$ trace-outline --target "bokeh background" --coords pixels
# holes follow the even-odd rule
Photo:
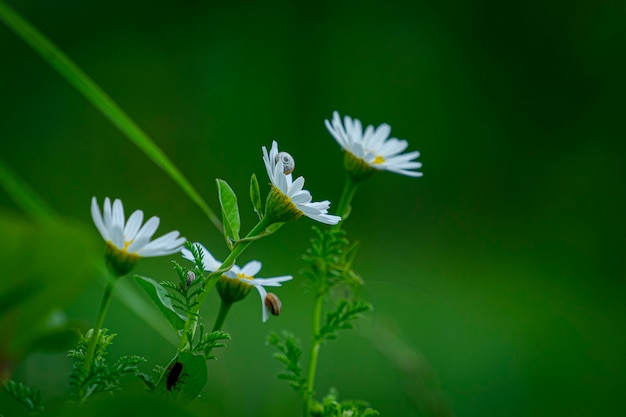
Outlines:
[[[355,266],[366,282],[362,296],[374,304],[375,312],[322,350],[316,388],[323,394],[334,385],[342,398],[363,398],[387,416],[550,416],[623,415],[626,334],[624,330],[625,248],[624,152],[626,96],[626,7],[622,1],[521,2],[473,1],[247,2],[196,2],[29,0],[8,2],[75,60],[158,144],[216,210],[215,177],[226,179],[239,194],[245,229],[255,223],[247,197],[249,177],[254,171],[265,186],[261,147],[274,139],[297,159],[297,173],[305,176],[314,198],[338,202],[343,180],[340,151],[322,123],[335,109],[370,124],[390,123],[393,136],[405,138],[422,153],[423,179],[380,173],[360,188],[345,226],[352,238],[363,243]],[[177,229],[190,239],[202,241],[221,259],[228,253],[218,232],[177,186],[5,25],[0,23],[0,158],[94,245],[69,254],[71,235],[49,245],[49,256],[69,264],[100,255],[103,246],[89,215],[90,197],[121,197],[128,212],[140,208],[161,218],[161,231]],[[298,278],[279,290],[285,313],[263,325],[255,294],[236,306],[225,327],[234,337],[210,365],[208,390],[187,410],[193,415],[237,416],[298,415],[301,408],[295,393],[274,375],[281,369],[264,340],[268,332],[289,329],[306,342],[309,338],[311,297],[303,287],[301,255],[308,244],[311,222],[305,218],[251,247],[241,260],[262,259],[265,277],[293,273]],[[174,348],[121,301],[114,298],[105,325],[119,334],[110,356],[133,353],[145,356],[151,363],[168,363]],[[65,394],[70,363],[62,352],[32,353],[20,359],[14,378],[42,390],[45,400],[53,403]],[[90,268],[66,308],[67,317],[84,329],[92,323],[103,288],[96,269]],[[169,259],[147,259],[135,271],[159,280],[174,279]],[[31,222],[3,190],[0,199],[4,225]],[[64,271],[59,261],[40,273],[48,283]],[[11,415],[19,408],[0,393],[0,414]],[[17,280],[15,271],[4,267],[3,280]],[[204,312],[210,318],[217,305],[214,297]],[[4,247],[15,246],[4,231]]]

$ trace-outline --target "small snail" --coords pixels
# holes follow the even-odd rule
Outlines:
[[[265,306],[268,308],[272,315],[277,316],[281,313],[282,309],[282,304],[279,298],[273,293],[267,293],[267,294],[264,301]]]
[[[186,281],[187,288],[188,287],[194,282],[196,278],[194,272],[192,271],[188,271]]]
[[[279,160],[283,162],[283,171],[285,175],[291,174],[294,170],[295,166],[295,161],[291,155],[289,153],[285,152],[280,152],[276,155],[275,160],[276,164]]]

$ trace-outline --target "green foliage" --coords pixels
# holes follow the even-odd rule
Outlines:
[[[336,339],[338,330],[345,329],[351,329],[352,327],[351,321],[357,319],[360,313],[372,310],[372,305],[360,300],[355,300],[351,301],[343,299],[338,302],[335,312],[327,313],[325,322],[316,338],[318,340],[332,340]]]
[[[70,385],[76,390],[73,394],[75,403],[83,403],[96,393],[103,392],[110,392],[119,390],[120,380],[123,376],[130,374],[134,375],[138,373],[137,365],[145,361],[144,357],[134,356],[122,356],[113,364],[106,363],[106,350],[114,338],[116,334],[107,334],[107,329],[102,329],[99,334],[92,364],[87,368],[85,363],[88,343],[91,336],[91,330],[85,336],[81,336],[77,348],[69,351],[68,356],[74,360],[70,377]]]
[[[307,265],[304,273],[309,278],[316,294],[326,294],[337,282],[343,282],[350,285],[360,285],[362,281],[356,272],[352,271],[352,264],[357,252],[358,247],[358,243],[351,244],[346,237],[346,233],[340,229],[328,229],[322,230],[314,226],[312,229],[314,233],[314,237],[310,240],[310,246],[302,257]]]
[[[264,215],[262,205],[258,181],[256,175],[253,173],[251,177],[250,186],[250,198],[255,212],[258,216],[261,220]]]
[[[340,402],[337,400],[338,395],[336,389],[331,389],[328,395],[323,399],[321,404],[317,403],[311,413],[311,417],[367,417],[378,416],[379,412],[369,407],[366,402],[357,400],[347,400]]]
[[[158,283],[150,278],[137,275],[135,275],[135,280],[146,293],[169,323],[173,326],[175,330],[179,330],[184,327],[185,317],[178,312],[172,303],[170,296],[164,285]]]
[[[240,217],[236,195],[226,181],[217,178],[218,194],[221,209],[225,240],[228,247],[232,250],[236,242],[240,239],[239,235],[240,227]]]
[[[189,316],[197,315],[194,309],[198,304],[197,298],[203,291],[204,286],[203,255],[201,246],[187,242],[186,246],[193,253],[195,268],[191,269],[182,266],[175,262],[173,264],[178,277],[178,282],[165,281],[158,283],[151,278],[135,275],[135,279],[140,286],[147,294],[170,324],[178,331],[183,329],[186,321]]]
[[[215,355],[210,355],[213,348],[225,347],[225,344],[221,343],[222,340],[227,340],[231,339],[231,335],[220,330],[216,330],[209,333],[205,333],[204,327],[201,323],[199,327],[200,330],[198,336],[195,338],[196,342],[194,343],[193,335],[188,335],[188,340],[190,340],[191,352],[204,356],[206,360],[216,359]]]
[[[273,332],[268,335],[267,339],[267,343],[277,348],[279,351],[274,354],[274,358],[283,364],[286,368],[285,372],[278,374],[278,378],[288,381],[291,387],[303,397],[304,397],[307,387],[307,382],[302,373],[302,369],[300,365],[300,360],[302,353],[299,340],[291,333],[284,331],[279,335]]]
[[[31,413],[39,413],[44,411],[44,407],[41,404],[41,394],[39,391],[35,391],[21,383],[13,381],[6,381],[0,388],[23,405]]]
[[[174,309],[180,312],[184,319],[191,315],[194,315],[194,309],[198,304],[197,298],[203,291],[204,280],[201,273],[196,270],[191,270],[178,264],[179,263],[173,262],[174,268],[178,276],[178,282],[165,281],[161,283],[161,287],[169,289],[167,296],[171,301]]]

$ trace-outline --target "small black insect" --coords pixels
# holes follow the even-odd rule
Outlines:
[[[169,392],[172,388],[176,388],[177,384],[180,382],[180,378],[183,370],[183,363],[179,362],[175,362],[169,371],[166,381],[166,387]]]

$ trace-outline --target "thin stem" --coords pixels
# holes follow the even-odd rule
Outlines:
[[[222,300],[219,311],[212,329],[213,332],[221,329],[233,303],[226,302]]]
[[[92,364],[99,335],[113,291],[115,285],[116,279],[109,278],[107,282],[96,318],[96,319],[89,342],[85,359],[84,366],[85,370],[89,371]]]
[[[320,329],[320,324],[324,294],[319,293],[316,295],[312,317],[312,339],[307,372],[307,389],[305,394],[304,409],[304,417],[308,417],[312,407],[313,401],[314,387],[317,364],[321,342],[319,337]]]
[[[356,192],[358,184],[352,179],[350,175],[346,175],[346,181],[342,193],[338,206],[336,214],[342,217],[342,222],[338,223],[334,228],[340,228],[342,223],[344,222],[349,215],[351,210],[351,202]]]
[[[234,247],[232,251],[223,262],[218,270],[210,273],[207,277],[202,293],[198,296],[196,305],[190,313],[185,324],[179,344],[178,351],[181,351],[192,341],[188,340],[189,334],[193,339],[197,325],[200,307],[204,302],[208,295],[215,285],[220,275],[230,269],[238,257],[254,240],[253,238],[263,233],[266,228],[271,224],[269,219],[264,216],[247,235],[244,239],[239,241]]]

